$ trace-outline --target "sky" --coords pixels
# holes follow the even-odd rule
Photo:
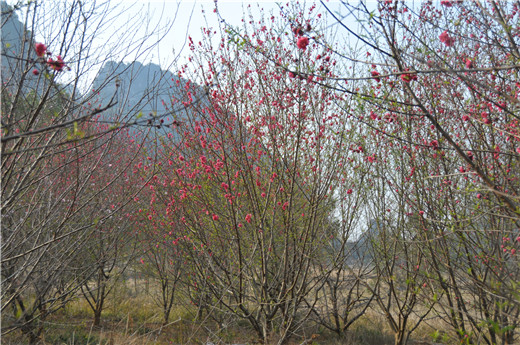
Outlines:
[[[101,9],[109,8],[114,11],[104,21],[104,29],[97,38],[100,49],[97,49],[95,61],[103,61],[108,60],[130,62],[137,60],[144,64],[152,63],[156,64],[175,73],[179,66],[187,61],[190,53],[187,42],[188,34],[196,43],[202,40],[201,27],[208,27],[217,28],[219,18],[213,11],[215,7],[215,1],[211,0],[115,0],[109,1],[107,6],[102,0],[98,0]],[[247,8],[250,4],[253,16],[259,14],[259,8],[263,8],[266,13],[279,14],[279,8],[276,0],[253,1],[243,0],[218,0],[219,13],[228,25],[241,26],[241,21]],[[139,37],[148,36],[148,40],[144,46],[154,46],[147,50],[141,48],[135,51],[124,48],[131,41],[139,41]],[[326,5],[335,10],[339,10],[343,7],[338,0],[328,0]],[[88,73],[89,79],[93,79],[102,63],[92,66]],[[156,27],[169,27],[168,32],[163,36],[157,32]],[[40,5],[53,7],[54,1],[40,1]],[[302,0],[308,9],[314,2]],[[110,49],[106,42],[111,42],[116,49]],[[45,38],[37,37],[37,41],[46,42]],[[21,0],[7,0],[11,4],[16,3]],[[130,34],[123,38],[125,33],[124,27]],[[67,2],[74,0],[54,0]],[[370,3],[375,4],[375,1],[366,1]],[[57,27],[52,30],[63,30]],[[105,52],[110,55],[106,59]],[[316,1],[319,11],[319,1]],[[18,18],[24,18],[22,13]],[[282,3],[293,1],[286,0]]]
[[[116,6],[131,7],[124,15],[116,19],[122,23],[126,18],[145,13],[149,13],[150,21],[150,28],[154,23],[163,26],[173,23],[171,29],[156,47],[144,59],[139,59],[142,63],[152,62],[167,68],[172,61],[179,63],[184,63],[190,53],[187,44],[187,35],[191,36],[195,42],[202,40],[201,27],[208,27],[216,28],[218,24],[218,17],[213,11],[215,7],[215,0],[154,0],[146,1],[142,0],[133,2],[122,0],[111,1]],[[249,4],[253,15],[258,14],[261,7],[267,13],[272,12],[276,16],[279,12],[278,1],[270,0],[258,1],[236,0],[218,0],[218,11],[226,23],[235,26],[240,26],[243,14]],[[337,10],[341,9],[340,1],[327,1],[327,6]],[[309,7],[314,2],[302,0]],[[157,40],[157,36],[152,36],[151,40]],[[319,9],[319,1],[316,1]]]
[[[184,0],[180,1],[168,0],[164,1],[160,0],[153,1],[140,1],[134,4],[128,13],[137,13],[145,11],[149,11],[152,23],[158,23],[161,25],[167,25],[173,21],[173,26],[158,46],[147,58],[152,62],[157,63],[163,66],[176,59],[182,63],[187,58],[189,50],[187,46],[187,36],[190,35],[196,43],[202,39],[201,27],[218,27],[218,18],[213,12],[215,5],[214,1],[204,0]],[[241,24],[244,8],[250,3],[254,9],[257,3],[266,11],[276,11],[278,7],[275,1],[264,1],[220,0],[218,4],[219,11],[222,16],[229,24],[237,26]],[[118,1],[117,3],[128,6],[130,2],[124,1]]]

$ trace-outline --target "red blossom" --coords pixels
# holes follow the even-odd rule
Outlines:
[[[445,45],[449,47],[454,45],[455,41],[455,39],[449,36],[449,35],[446,29],[439,37],[440,41],[444,43]]]
[[[47,48],[44,43],[36,43],[35,46],[36,55],[39,57],[43,57],[45,55]]]
[[[36,69],[35,68],[32,72],[34,76],[35,74],[35,76],[39,75],[39,71]]]
[[[50,68],[54,70],[59,72],[62,71],[65,66],[65,64],[61,56],[57,56],[56,59],[57,60],[54,60],[51,58],[48,59],[47,64]]]
[[[302,37],[304,36],[300,37],[299,36],[297,43],[297,47],[300,49],[305,50],[309,43],[309,39],[306,37]]]
[[[251,214],[247,214],[245,218],[245,220],[249,223],[251,223],[252,217],[252,215]]]
[[[400,76],[401,80],[402,80],[407,83],[411,82],[413,80],[417,80],[417,75],[415,74],[411,74],[405,73],[407,74],[403,74]],[[410,70],[407,67],[406,71]]]
[[[212,218],[215,222],[216,221],[219,219],[219,216],[215,214],[213,214]]]
[[[442,5],[447,7],[451,7],[455,4],[460,4],[464,1],[460,0],[441,0],[440,3]]]
[[[380,74],[376,71],[372,71],[371,74],[377,82],[380,82],[380,78],[379,77]]]

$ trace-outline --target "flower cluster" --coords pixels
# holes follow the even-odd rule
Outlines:
[[[380,75],[377,71],[373,71],[371,72],[372,78],[373,76],[375,81],[376,79],[376,82],[380,82],[380,80],[381,80],[379,76]]]
[[[35,46],[36,55],[39,57],[43,57],[45,55],[47,48],[44,43],[36,43]]]
[[[454,45],[455,41],[455,39],[449,36],[449,35],[446,29],[439,37],[440,41],[444,43],[446,46],[450,47]]]
[[[63,59],[59,54],[55,59],[54,59],[50,57],[49,58],[46,62],[47,66],[53,70],[59,72],[63,71],[63,70],[66,66],[66,65]],[[36,54],[39,58],[42,58],[46,55],[44,54],[51,55],[51,53],[47,51],[47,47],[45,44],[41,43],[36,43],[34,47]],[[32,71],[34,75],[38,75],[40,73],[36,69]]]
[[[301,36],[301,37],[298,38],[297,43],[297,47],[300,49],[305,50],[309,43],[309,39],[306,37]]]
[[[441,0],[440,3],[443,6],[447,7],[451,7],[455,4],[460,4],[464,1],[458,0]]]
[[[418,80],[416,79],[418,78],[416,74],[405,73],[400,76],[401,80],[402,80],[407,83],[409,83],[414,80]],[[405,71],[409,71],[409,68],[406,68]]]
[[[48,59],[47,64],[50,68],[54,70],[59,72],[62,71],[65,66],[65,64],[61,56],[57,55],[56,60],[54,60],[51,58]]]

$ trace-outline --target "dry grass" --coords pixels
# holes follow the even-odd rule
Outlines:
[[[102,324],[99,329],[92,326],[93,313],[85,300],[79,297],[51,317],[43,324],[45,330],[41,344],[72,345],[147,345],[199,344],[213,343],[218,344],[256,344],[255,335],[245,320],[231,321],[223,327],[214,322],[209,318],[204,318],[204,323],[194,320],[196,310],[188,304],[180,304],[175,306],[170,316],[171,323],[163,327],[160,308],[153,302],[151,295],[155,287],[149,286],[143,282],[127,282],[117,287],[107,304],[102,316]],[[336,334],[318,326],[309,323],[300,335],[309,340],[308,344],[340,345],[378,345],[393,344],[393,335],[383,316],[374,310],[369,310],[340,337]],[[426,341],[426,344],[431,342],[435,329],[443,328],[430,319],[429,325],[423,324],[411,335],[415,340]],[[18,332],[2,338],[2,345],[22,345],[27,342]],[[288,345],[301,344],[305,339],[295,337]],[[178,300],[184,300],[183,296],[178,296]]]

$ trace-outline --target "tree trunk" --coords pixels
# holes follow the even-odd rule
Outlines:
[[[404,331],[399,331],[394,334],[394,345],[404,345]]]
[[[167,308],[166,307],[163,311],[163,326],[166,326],[169,322],[169,318],[170,310]]]
[[[99,327],[100,325],[101,316],[102,308],[96,308],[96,310],[94,312],[94,327]]]

